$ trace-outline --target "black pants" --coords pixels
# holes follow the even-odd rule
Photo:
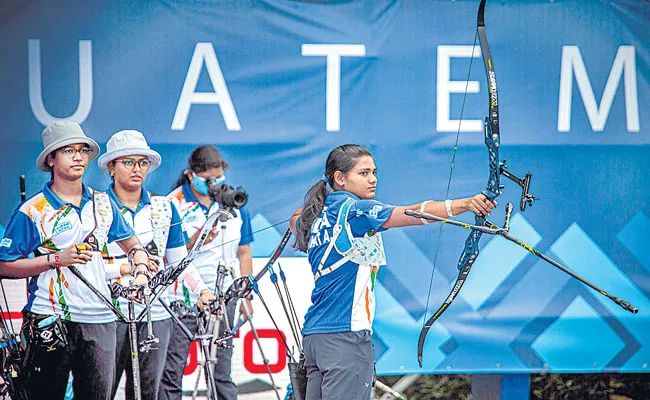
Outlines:
[[[161,380],[170,338],[172,321],[169,319],[159,321],[153,321],[153,335],[159,339],[159,343],[152,347],[156,347],[148,352],[138,352],[140,376],[140,392],[143,400],[157,400]],[[112,390],[112,399],[116,395],[122,374],[126,371],[125,399],[130,400],[134,399],[133,376],[131,364],[131,350],[128,324],[121,322],[117,322],[116,334],[115,363],[114,383]],[[148,336],[147,325],[144,321],[136,323],[137,331],[137,341],[138,345]]]
[[[31,399],[64,399],[70,372],[73,376],[73,390],[75,399],[94,400],[109,400],[113,382],[115,337],[116,327],[115,322],[98,324],[80,323],[64,321],[67,332],[66,336],[68,343],[66,347],[48,352],[32,347],[29,350],[31,355],[28,364],[23,372],[27,389]]]
[[[160,388],[159,395],[159,400],[180,400],[182,396],[182,381],[184,370],[188,356],[191,342],[178,326],[173,323],[171,333],[170,344],[168,348],[167,357]],[[214,379],[217,390],[218,400],[233,400],[237,398],[237,389],[231,378],[232,338],[227,341],[228,348],[218,348],[217,353],[218,362],[214,367]],[[194,335],[197,330],[196,316],[186,316],[181,320]],[[232,301],[227,307],[227,317],[232,327],[235,312],[236,302]],[[221,323],[220,336],[225,332],[225,325]]]

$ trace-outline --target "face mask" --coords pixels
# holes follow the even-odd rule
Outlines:
[[[209,192],[208,186],[206,178],[200,177],[193,173],[192,183],[196,190],[201,194],[208,196]],[[222,177],[214,179],[214,183],[218,185],[226,181],[225,175],[222,175]]]
[[[219,185],[220,185],[225,182],[226,178],[225,175],[223,175],[219,178],[216,178],[213,180],[214,184]]]
[[[200,177],[195,174],[194,174],[192,178],[192,183],[194,187],[200,194],[208,196],[208,190],[207,182],[206,178]]]

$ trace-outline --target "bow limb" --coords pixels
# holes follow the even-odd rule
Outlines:
[[[151,303],[155,302],[158,298],[183,272],[200,252],[211,230],[219,220],[220,216],[224,214],[223,210],[219,210],[209,216],[203,226],[193,246],[185,257],[173,267],[164,269],[160,271],[149,280],[148,287],[152,292]],[[146,308],[137,316],[136,321],[142,320],[146,313]]]
[[[257,282],[268,272],[270,267],[275,263],[286,246],[292,234],[290,228],[287,228],[280,242],[263,268],[255,276],[245,277],[241,277],[235,280],[231,286],[228,289],[225,295],[226,303],[235,298],[242,298],[248,296],[253,289],[253,283]]]
[[[490,201],[494,201],[500,194],[500,176],[499,153],[500,139],[498,97],[496,75],[489,49],[484,23],[484,13],[486,0],[481,0],[479,7],[477,19],[477,34],[479,41],[486,72],[489,97],[489,113],[484,122],[484,137],[489,156],[489,174],[487,186],[482,192]],[[465,282],[473,264],[479,253],[479,242],[483,232],[476,230],[472,230],[465,242],[464,248],[458,262],[459,273],[452,289],[444,302],[438,309],[424,324],[418,339],[418,363],[422,368],[423,356],[423,350],[426,337],[433,323],[446,311],[457,296]],[[475,220],[475,226],[485,226],[486,218],[476,215]]]

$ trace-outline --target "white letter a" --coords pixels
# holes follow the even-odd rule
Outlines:
[[[191,105],[194,104],[216,104],[220,107],[226,127],[229,131],[240,131],[241,127],[231,99],[213,47],[211,43],[202,43],[200,42],[196,44],[177,107],[173,120],[171,130],[183,130],[185,128]],[[195,92],[200,75],[204,63],[214,91],[215,92]]]

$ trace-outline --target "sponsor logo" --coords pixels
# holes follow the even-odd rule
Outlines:
[[[0,247],[10,247],[12,243],[12,239],[8,238],[3,238],[0,242]]]
[[[446,302],[450,302],[453,301],[453,300],[462,286],[464,282],[464,279],[458,281],[455,286],[448,298]]]
[[[53,233],[58,234],[70,230],[72,227],[71,223],[68,221],[66,221],[56,226]]]
[[[183,220],[184,223],[189,223],[196,222],[198,218],[198,216],[196,215],[192,215],[185,217]]]
[[[495,107],[498,106],[497,90],[496,81],[496,76],[494,71],[489,71],[489,75],[491,103],[491,107]]]

